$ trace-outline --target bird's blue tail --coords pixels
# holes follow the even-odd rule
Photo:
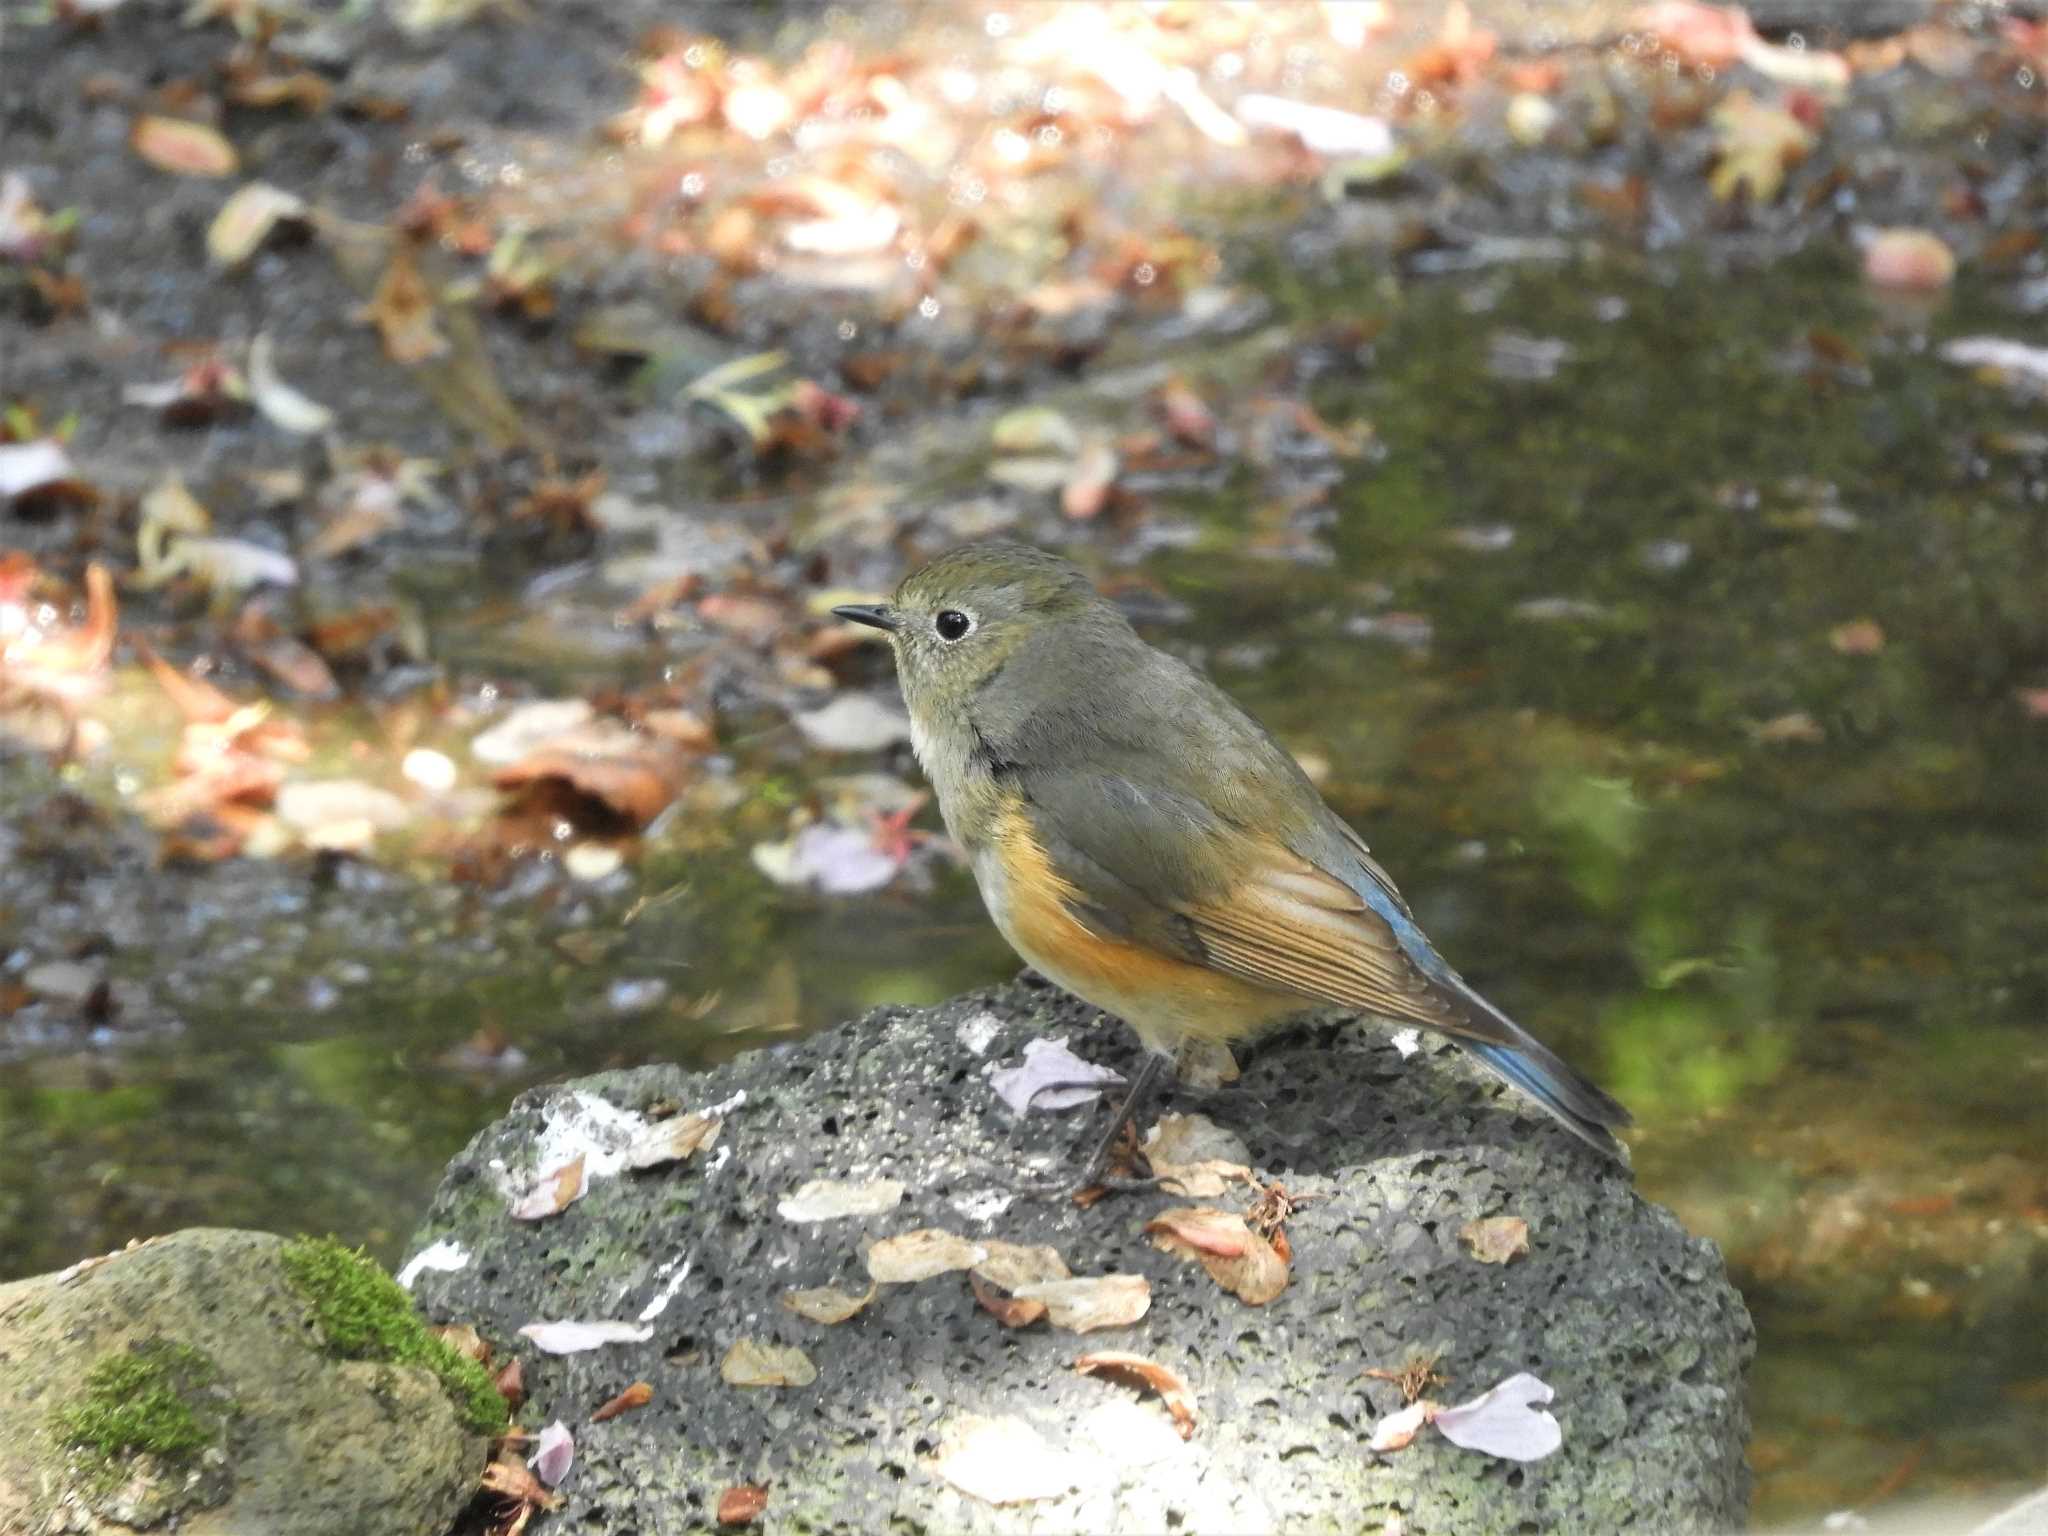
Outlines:
[[[1516,1028],[1520,1041],[1511,1045],[1458,1036],[1459,1045],[1500,1077],[1529,1096],[1580,1139],[1609,1156],[1620,1157],[1620,1148],[1611,1130],[1632,1123],[1626,1108],[1529,1035]]]

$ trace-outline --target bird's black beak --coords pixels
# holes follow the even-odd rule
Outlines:
[[[846,620],[894,633],[900,627],[899,620],[887,605],[866,605],[850,604],[835,607],[832,611],[834,615]]]

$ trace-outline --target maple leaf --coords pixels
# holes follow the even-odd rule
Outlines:
[[[1788,110],[1759,101],[1747,91],[1735,91],[1713,111],[1712,120],[1718,143],[1718,158],[1708,182],[1715,197],[1728,201],[1744,190],[1753,203],[1773,202],[1783,185],[1786,172],[1806,156],[1816,142],[1813,132]]]

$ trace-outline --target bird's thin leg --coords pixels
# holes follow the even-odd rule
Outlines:
[[[1129,1085],[1123,1102],[1092,1149],[1078,1178],[1056,1178],[1050,1181],[1026,1182],[1016,1186],[1020,1193],[1048,1197],[1070,1194],[1102,1182],[1099,1177],[1118,1138],[1135,1117],[1167,1057],[1148,1051],[1144,1064]],[[1112,1181],[1106,1187],[1118,1191],[1156,1188],[1158,1179]],[[1048,1085],[1038,1091],[1060,1086],[1099,1086],[1092,1084]]]

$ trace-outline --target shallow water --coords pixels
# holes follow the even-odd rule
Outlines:
[[[1934,317],[1883,313],[1837,268],[1809,262],[1731,278],[1678,269],[1521,269],[1398,292],[1369,273],[1265,274],[1287,334],[1323,328],[1311,393],[1324,419],[1368,446],[1303,468],[1322,503],[1275,508],[1226,488],[1157,495],[1136,574],[1187,608],[1151,636],[1198,659],[1318,769],[1465,974],[1632,1105],[1642,1186],[1723,1244],[1760,1326],[1754,1405],[1760,1520],[2038,1478],[2048,1433],[2048,950],[2040,806],[2048,799],[2048,720],[2031,718],[2015,690],[2048,684],[2048,449],[2037,408],[1934,358],[1929,338],[2017,328],[1993,297],[1964,289]],[[331,1230],[395,1258],[445,1158],[525,1084],[629,1061],[715,1058],[895,1001],[934,1000],[1012,969],[961,871],[940,866],[929,887],[840,901],[781,893],[754,872],[748,846],[778,833],[788,798],[825,768],[768,722],[735,745],[734,806],[687,811],[652,839],[635,873],[590,891],[540,872],[494,894],[343,865],[323,888],[296,870],[208,870],[123,922],[154,932],[116,965],[151,971],[185,1028],[158,1043],[40,1053],[0,1067],[0,1272],[27,1273],[181,1223]],[[633,672],[600,624],[579,660],[521,613],[484,609],[453,649],[555,689]]]

